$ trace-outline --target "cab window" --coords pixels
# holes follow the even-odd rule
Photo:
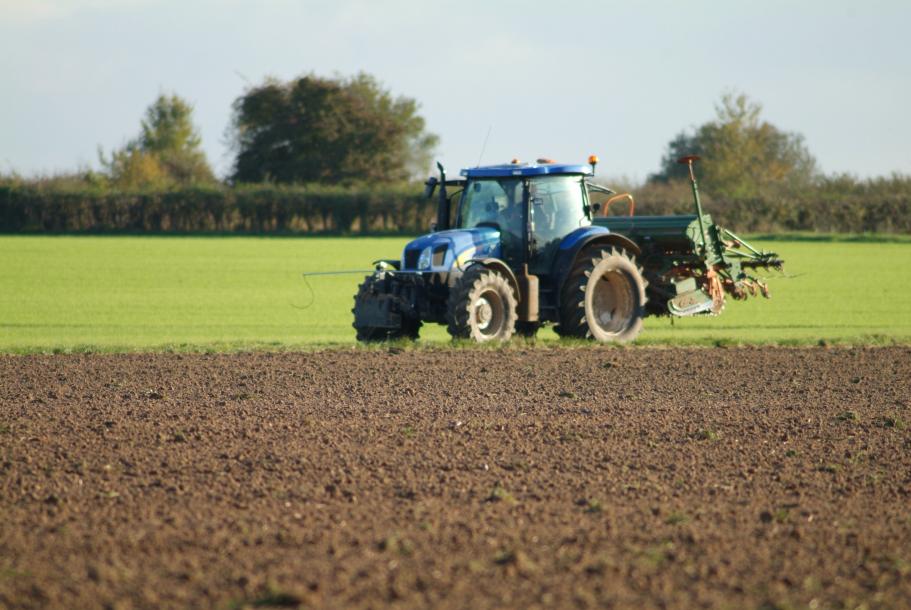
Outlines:
[[[531,229],[529,269],[533,274],[549,274],[562,238],[579,227],[589,226],[591,222],[586,210],[582,176],[546,176],[531,180],[529,185],[530,231]]]
[[[485,225],[497,228],[504,232],[522,235],[522,217],[523,181],[517,178],[473,180],[466,186],[460,211],[459,228],[472,228]]]
[[[551,176],[533,179],[530,183],[529,188],[532,228],[534,234],[540,242],[547,242],[553,239],[560,239],[577,228],[590,225],[591,222],[587,214],[583,192],[583,176]]]

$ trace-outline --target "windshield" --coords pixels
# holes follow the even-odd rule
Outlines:
[[[501,255],[508,264],[518,264],[523,259],[525,226],[524,199],[524,181],[520,178],[509,177],[498,179],[479,179],[470,181],[465,188],[459,215],[459,228],[465,229],[486,226],[498,229],[500,233]]]
[[[518,235],[522,234],[522,218],[523,182],[518,178],[473,180],[467,185],[460,210],[459,228],[472,228],[480,226],[489,226]]]

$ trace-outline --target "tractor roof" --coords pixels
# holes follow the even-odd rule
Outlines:
[[[492,178],[518,176],[563,175],[592,175],[592,170],[589,165],[577,164],[539,163],[532,164],[526,163],[510,163],[497,165],[475,167],[461,170],[461,175],[470,178]]]

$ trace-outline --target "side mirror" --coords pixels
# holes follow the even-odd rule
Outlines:
[[[602,207],[601,203],[596,202],[592,204],[591,209],[593,214],[597,214],[601,209]]]
[[[429,177],[427,181],[425,182],[424,197],[428,199],[432,197],[436,187],[439,182],[438,178],[434,177]]]

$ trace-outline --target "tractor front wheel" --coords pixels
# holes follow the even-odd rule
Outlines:
[[[641,332],[646,300],[645,289],[646,283],[632,258],[625,251],[613,249],[609,252],[595,247],[582,252],[566,280],[561,294],[560,313],[560,323],[555,329],[561,336],[591,338],[603,342],[622,342],[634,340]]]
[[[448,332],[454,339],[463,338],[484,342],[493,340],[504,341],[509,340],[515,332],[517,317],[517,299],[507,279],[499,273],[477,264],[468,268],[451,289],[447,307]]]

